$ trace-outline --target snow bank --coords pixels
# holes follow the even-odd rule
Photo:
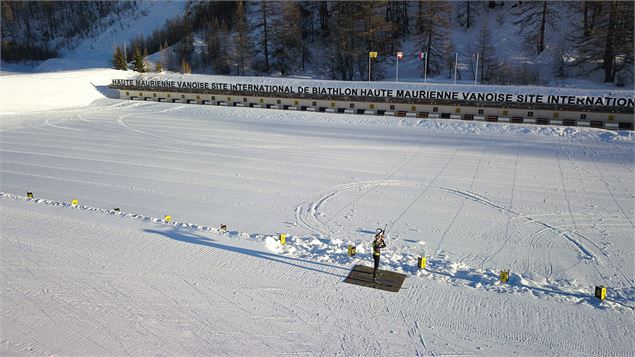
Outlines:
[[[14,114],[70,108],[85,107],[97,99],[114,94],[107,86],[110,82],[111,78],[116,77],[128,78],[134,76],[136,72],[128,71],[117,71],[113,69],[93,69],[75,71],[33,74],[10,74],[0,76],[0,114]]]

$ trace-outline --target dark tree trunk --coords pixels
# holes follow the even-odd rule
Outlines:
[[[323,37],[327,37],[329,33],[328,24],[328,15],[329,17],[328,10],[328,3],[325,1],[321,1],[319,4],[320,29]]]
[[[591,34],[590,33],[588,25],[588,1],[584,1],[583,17],[584,35],[586,37],[587,37]]]
[[[544,38],[546,22],[547,14],[547,1],[544,1],[543,4],[542,19],[541,19],[539,40],[538,49],[538,53],[542,53],[544,50]]]
[[[267,16],[268,18],[267,8],[268,4],[264,0],[261,4],[263,27],[263,42],[265,62],[265,72],[267,72],[268,73],[270,69],[269,64],[268,41]]]
[[[615,22],[617,6],[617,3],[614,1],[609,4],[609,16],[604,55],[603,60],[603,67],[605,76],[604,81],[605,83],[614,81],[615,74],[614,71],[615,43],[614,44],[615,30]]]

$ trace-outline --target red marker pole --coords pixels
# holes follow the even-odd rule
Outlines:
[[[402,57],[403,59],[403,52],[397,52],[397,56],[396,71],[396,82],[398,82],[398,67],[399,61]]]

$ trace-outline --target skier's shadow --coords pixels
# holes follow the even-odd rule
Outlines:
[[[322,269],[318,268],[321,267],[344,270],[348,272],[348,269],[333,265],[296,258],[288,257],[280,255],[251,249],[232,246],[219,243],[210,238],[180,229],[177,226],[165,231],[150,229],[144,229],[144,233],[157,234],[175,240],[188,243],[234,252],[289,265],[295,267],[343,278],[347,275],[341,275]],[[312,265],[318,267],[305,266]],[[298,263],[304,263],[302,265]]]

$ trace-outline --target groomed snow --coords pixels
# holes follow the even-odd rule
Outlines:
[[[294,354],[323,355],[627,355],[633,352],[633,330],[634,134],[591,129],[393,118],[126,101],[103,98],[110,70],[67,72],[53,80],[45,74],[31,77],[1,76],[0,151],[1,278],[0,354],[72,355],[271,355]],[[391,293],[342,283],[353,264],[370,264],[369,243],[376,228],[388,225],[388,245],[382,257],[382,268],[408,274],[401,292]],[[48,95],[42,112],[30,112],[29,80],[36,81]],[[592,297],[595,284],[609,287],[607,300],[600,303]],[[429,259],[426,270],[415,269],[416,259],[423,254]],[[510,269],[510,283],[502,284],[497,278],[501,269]],[[358,254],[351,259],[345,252],[349,242],[357,245]],[[275,239],[280,232],[289,234],[285,247]],[[9,83],[14,94],[4,94]]]

